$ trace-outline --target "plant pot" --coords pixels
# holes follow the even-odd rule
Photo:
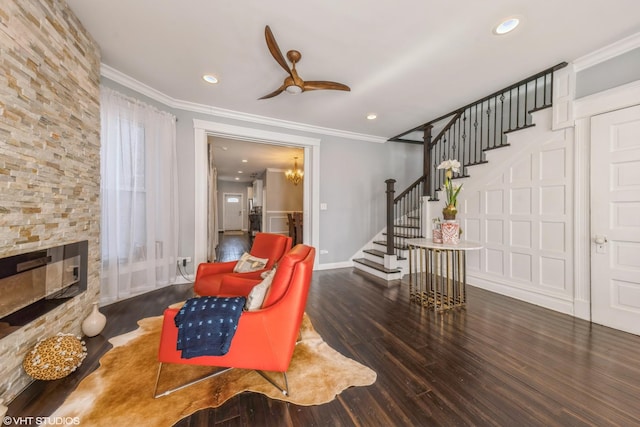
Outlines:
[[[456,215],[457,213],[457,209],[455,205],[451,204],[445,207],[442,212],[445,220],[455,220]]]

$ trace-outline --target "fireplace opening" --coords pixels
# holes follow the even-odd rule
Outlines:
[[[74,243],[12,256],[0,259],[0,338],[4,337],[85,291],[87,287],[87,273],[88,241]]]

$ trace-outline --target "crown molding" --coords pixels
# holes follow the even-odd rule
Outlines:
[[[575,73],[596,65],[632,50],[640,47],[640,33],[636,33],[595,51],[581,57],[573,61]]]
[[[100,72],[102,76],[107,78],[126,87],[172,108],[176,108],[174,106],[175,100],[161,92],[127,75],[101,62]]]
[[[316,126],[257,115],[224,109],[208,105],[175,99],[101,62],[101,75],[115,82],[172,108],[193,112],[258,124],[317,134],[334,136],[347,139],[369,142],[386,143],[388,138],[378,136]]]

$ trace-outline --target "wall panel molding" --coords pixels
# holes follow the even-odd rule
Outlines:
[[[552,112],[546,110],[534,114],[535,127],[508,135],[510,148],[490,151],[486,154],[489,165],[474,166],[468,173],[472,176],[463,181],[463,190],[460,197],[463,208],[460,215],[463,229],[468,229],[467,239],[481,242],[485,249],[468,257],[469,283],[523,300],[572,314],[574,293],[573,244],[573,207],[572,196],[573,174],[572,129],[551,130]]]

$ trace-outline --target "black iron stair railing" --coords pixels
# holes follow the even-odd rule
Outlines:
[[[431,200],[436,200],[436,193],[441,187],[444,181],[444,171],[436,168],[442,160],[455,159],[461,163],[462,167],[459,173],[454,174],[454,178],[466,177],[466,167],[486,163],[484,156],[485,151],[507,146],[506,135],[511,132],[533,126],[531,113],[552,106],[553,92],[553,73],[568,64],[564,62],[547,69],[445,115],[404,132],[388,140],[391,141],[424,144],[424,158],[423,175],[398,196],[393,198],[395,180],[391,179],[387,180],[387,222],[386,253],[390,255],[396,253],[396,249],[407,249],[403,239],[423,236],[420,202],[423,196],[429,196]],[[441,127],[436,137],[432,139],[432,131]],[[396,228],[402,228],[402,233],[398,232]],[[418,140],[415,134],[421,134]]]

